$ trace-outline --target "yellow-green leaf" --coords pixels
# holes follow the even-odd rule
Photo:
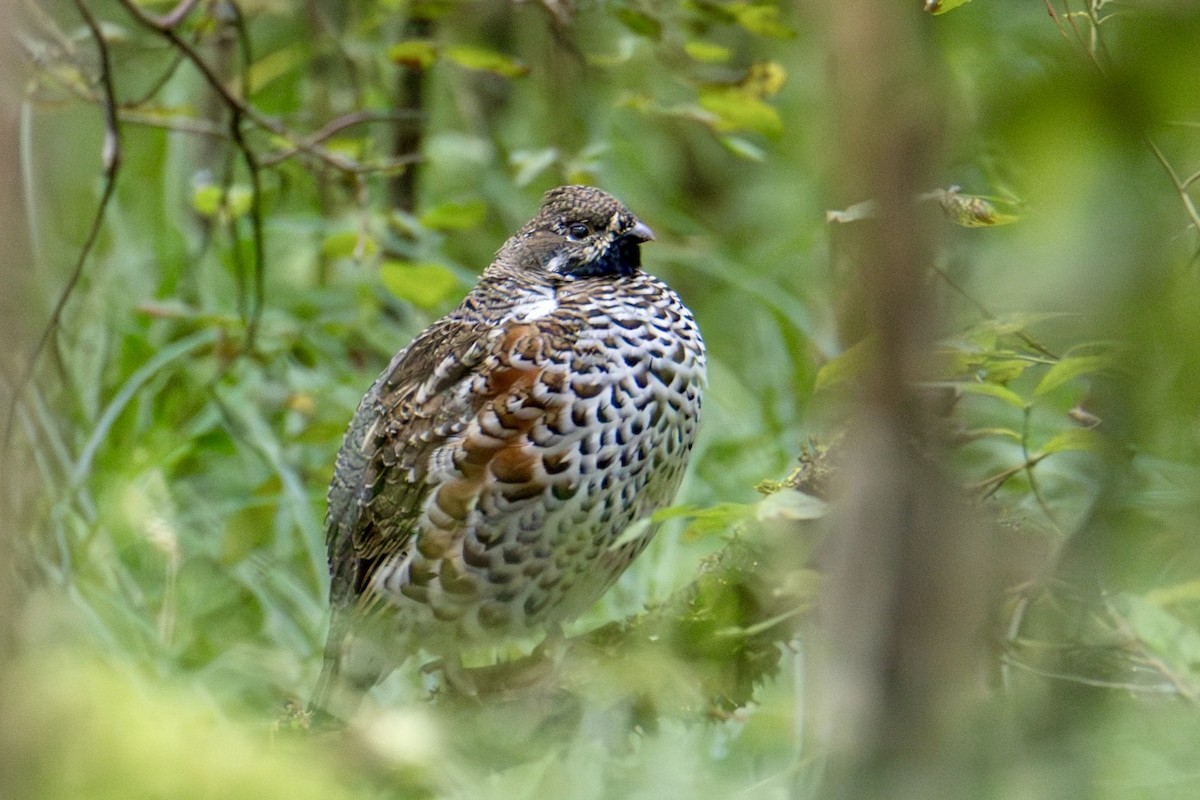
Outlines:
[[[445,57],[462,67],[469,69],[488,72],[504,77],[512,78],[524,76],[530,72],[529,68],[517,59],[489,49],[474,46],[458,45],[446,49]]]
[[[397,43],[390,46],[387,53],[389,59],[394,63],[414,69],[424,69],[429,67],[437,60],[437,52],[436,45],[431,41],[419,39],[415,39]]]
[[[461,203],[453,202],[442,203],[427,210],[420,218],[420,224],[426,228],[436,230],[463,230],[475,227],[482,222],[486,213],[486,204],[478,199]]]
[[[383,262],[380,268],[380,278],[385,287],[394,295],[423,308],[429,308],[454,295],[459,288],[459,282],[456,276],[444,266],[436,263],[419,263],[395,260]]]
[[[222,214],[235,219],[245,215],[252,209],[253,195],[249,187],[235,184],[226,190],[214,184],[204,184],[193,189],[192,202],[193,207],[201,216],[212,218]]]
[[[1050,368],[1035,389],[1035,395],[1043,395],[1078,377],[1097,373],[1109,368],[1113,361],[1108,355],[1084,355],[1064,358],[1059,361]]]
[[[777,135],[783,131],[782,119],[776,109],[759,98],[737,86],[709,86],[700,88],[699,103],[702,108],[714,116],[712,127],[719,132],[751,131],[768,135]]]
[[[844,383],[861,375],[865,370],[872,356],[873,343],[868,338],[857,343],[823,365],[818,371],[815,379],[814,392],[819,392]]]
[[[1071,451],[1091,452],[1097,450],[1103,441],[1100,436],[1094,429],[1076,428],[1071,428],[1054,436],[1041,448],[1041,452],[1046,455],[1062,452]]]
[[[1162,607],[1177,605],[1200,603],[1200,580],[1193,580],[1149,590],[1145,596],[1146,600]]]
[[[926,0],[924,7],[925,11],[934,15],[939,15],[945,13],[971,1],[969,0]]]
[[[210,184],[198,186],[193,190],[192,203],[194,210],[202,216],[208,218],[215,217],[221,208],[224,193],[219,186]]]
[[[226,211],[235,219],[243,216],[251,210],[253,202],[253,193],[249,187],[238,185],[234,185],[229,188],[225,200]]]
[[[737,85],[745,92],[759,99],[764,99],[772,97],[778,93],[787,82],[787,70],[777,61],[760,61],[751,65],[745,77]]]
[[[1020,395],[1004,386],[994,383],[964,383],[949,384],[963,393],[988,396],[1001,400],[1019,409],[1024,409],[1028,404]]]
[[[684,50],[689,57],[696,61],[708,63],[722,63],[728,61],[733,53],[729,48],[702,40],[695,40],[684,43]]]
[[[1031,365],[1031,361],[1020,359],[994,359],[985,362],[984,367],[987,382],[995,384],[1005,385],[1017,379]]]
[[[795,32],[781,21],[778,5],[760,5],[748,3],[738,3],[725,7],[727,11],[733,15],[738,25],[750,32],[763,36],[775,38],[790,38],[795,36]]]
[[[330,259],[357,257],[372,257],[378,252],[378,245],[374,238],[353,230],[330,232],[322,242],[321,251],[323,256]]]

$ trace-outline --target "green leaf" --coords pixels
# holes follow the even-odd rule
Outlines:
[[[683,46],[686,54],[693,60],[706,63],[725,63],[732,57],[732,51],[726,47],[702,40],[687,41]]]
[[[231,185],[227,191],[214,184],[205,184],[194,188],[192,198],[193,207],[202,217],[213,218],[223,214],[232,219],[237,219],[250,212],[253,202],[253,195],[250,188],[239,184]]]
[[[1175,605],[1200,603],[1200,580],[1193,580],[1161,587],[1148,591],[1145,596],[1146,600],[1163,607]]]
[[[750,32],[773,38],[791,38],[795,36],[795,32],[780,20],[779,7],[772,5],[758,5],[747,3],[739,3],[726,7],[726,10],[733,15],[738,25]]]
[[[723,136],[718,139],[725,148],[735,155],[739,157],[750,161],[761,162],[765,160],[766,154],[764,150],[751,142],[740,137],[730,136]]]
[[[1082,428],[1073,428],[1062,432],[1054,436],[1041,448],[1041,452],[1046,455],[1055,453],[1071,451],[1084,452],[1092,452],[1097,450],[1103,442],[1101,436],[1094,430]]]
[[[192,203],[194,210],[202,216],[208,218],[214,218],[221,208],[223,197],[223,190],[217,185],[209,184],[198,186],[193,190]]]
[[[924,10],[929,13],[935,15],[939,15],[947,12],[965,4],[971,0],[926,0],[924,6]]]
[[[1147,648],[1163,657],[1169,667],[1178,672],[1192,672],[1200,662],[1200,631],[1166,609],[1144,597],[1126,593],[1116,597],[1115,604],[1124,614],[1127,622],[1138,638]]]
[[[699,105],[716,118],[710,124],[717,132],[726,133],[740,131],[751,131],[768,135],[779,135],[783,129],[782,120],[777,109],[738,86],[714,85],[701,88],[699,92]]]
[[[456,45],[446,49],[445,57],[464,68],[492,73],[504,77],[510,78],[521,77],[528,74],[530,70],[526,65],[514,58],[492,50],[480,47],[463,45]]]
[[[392,44],[388,49],[387,56],[394,63],[414,69],[425,69],[431,66],[437,60],[437,50],[435,44],[429,40],[415,39]]]
[[[642,36],[656,40],[660,40],[662,33],[662,23],[656,18],[642,11],[628,7],[616,9],[615,15],[619,21],[632,31]]]
[[[970,382],[952,382],[945,384],[933,384],[939,386],[951,386],[966,394],[982,395],[999,399],[1017,408],[1022,409],[1026,408],[1028,404],[1022,397],[1015,392],[1000,384],[983,382],[978,383]]]
[[[423,227],[434,230],[465,230],[478,226],[483,220],[486,213],[486,204],[480,200],[473,200],[460,203],[454,202],[442,203],[427,210],[420,218],[420,223]]]
[[[1020,377],[1027,368],[1031,365],[1030,361],[1022,359],[1000,359],[990,360],[984,362],[983,368],[985,372],[987,383],[1006,385]]]
[[[821,366],[816,375],[814,386],[814,394],[845,383],[850,380],[856,378],[864,372],[872,357],[873,342],[869,339],[865,339],[852,346]]]
[[[541,150],[533,151],[526,150],[514,151],[510,157],[510,164],[517,170],[513,179],[517,186],[527,186],[543,172],[554,164],[559,159],[559,151],[554,148],[546,148]]]
[[[1109,355],[1084,355],[1063,358],[1051,367],[1043,377],[1034,391],[1035,395],[1043,395],[1076,378],[1101,372],[1111,367],[1113,361]]]
[[[380,268],[380,278],[385,287],[394,295],[410,302],[419,307],[429,308],[452,296],[459,288],[459,282],[456,276],[444,266],[434,263],[418,263],[395,260],[383,262]]]
[[[749,504],[726,502],[712,507],[699,510],[692,515],[692,520],[684,534],[685,539],[694,540],[710,534],[725,533],[742,522],[751,519],[755,512],[755,505]]]
[[[327,235],[322,242],[321,249],[322,255],[328,259],[349,258],[353,257],[370,258],[377,254],[379,248],[375,239],[352,230],[334,232]]]

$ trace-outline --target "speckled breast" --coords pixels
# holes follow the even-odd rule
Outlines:
[[[665,284],[643,273],[599,284],[580,281],[559,288],[554,297],[518,309],[489,339],[478,371],[457,387],[449,405],[478,411],[433,452],[425,466],[429,489],[414,536],[375,578],[375,589],[400,610],[400,625],[421,639],[489,638],[516,634],[576,616],[601,595],[649,541],[655,526],[628,540],[620,537],[631,524],[670,502],[678,488],[696,434],[705,369],[704,345],[691,313]]]

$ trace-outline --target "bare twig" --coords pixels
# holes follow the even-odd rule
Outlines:
[[[955,281],[951,277],[946,271],[933,264],[932,269],[950,288],[974,306],[985,319],[992,320],[998,319],[987,306],[973,296],[964,288]],[[1060,357],[1036,340],[1024,330],[1019,330],[1014,333],[1030,348],[1053,361],[1058,361]]]
[[[254,258],[254,290],[247,320],[247,330],[244,349],[248,351],[253,349],[265,299],[265,244],[260,171],[255,154],[244,139],[241,121],[241,112],[235,108],[230,121],[230,132],[249,175],[251,190],[251,206],[249,212]],[[248,65],[252,62],[251,47],[243,16],[235,3],[229,2],[234,13],[242,66],[242,86],[249,87]],[[231,226],[236,227],[237,221],[232,219]]]
[[[194,46],[182,37],[174,27],[182,16],[176,12],[195,4],[184,0],[176,10],[165,17],[158,17],[147,12],[132,0],[119,0],[122,7],[141,25],[163,37],[191,63],[226,105],[239,117],[284,140],[297,152],[310,156],[336,169],[349,173],[384,172],[397,169],[413,162],[412,158],[392,159],[376,164],[364,164],[305,140],[292,132],[277,120],[270,118],[229,88]],[[249,87],[243,82],[243,89],[248,91]]]
[[[37,362],[54,333],[59,328],[65,307],[81,278],[85,264],[97,241],[107,208],[113,196],[121,163],[121,142],[117,111],[118,105],[112,76],[110,55],[107,44],[98,22],[82,0],[73,0],[97,47],[100,66],[99,80],[105,131],[101,154],[104,176],[104,184],[100,200],[87,235],[66,283],[34,348],[30,354],[16,383],[6,420],[0,449],[7,449],[10,443],[18,405],[33,375]]]
[[[1200,173],[1190,177],[1185,181],[1180,178],[1155,142],[1147,136],[1145,142],[1168,175],[1178,194],[1193,228],[1200,235],[1200,214],[1188,190],[1189,185],[1195,180]]]

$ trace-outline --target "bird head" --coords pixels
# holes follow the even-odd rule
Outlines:
[[[603,191],[587,186],[570,185],[553,189],[545,194],[539,213],[507,242],[501,253],[508,251],[516,258],[518,267],[539,269],[568,279],[627,276],[640,268],[640,245],[655,238],[652,231],[626,208],[622,203]]]

